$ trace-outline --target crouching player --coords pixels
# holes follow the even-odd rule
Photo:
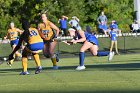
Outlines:
[[[113,56],[114,56],[114,52],[99,52],[98,49],[98,42],[97,38],[93,35],[88,33],[89,32],[85,32],[80,29],[78,31],[76,28],[76,30],[72,28],[70,29],[69,30],[70,35],[75,37],[76,38],[71,41],[73,44],[80,43],[82,43],[83,44],[81,48],[80,47],[79,60],[79,66],[75,69],[78,70],[84,70],[86,67],[84,65],[85,51],[89,49],[92,54],[92,55],[97,56],[108,56],[108,59],[109,61],[112,60]]]
[[[39,34],[37,29],[33,28],[32,29],[27,21],[24,21],[22,24],[22,26],[24,30],[23,34],[20,36],[18,45],[16,47],[13,51],[9,56],[9,60],[13,59],[13,56],[15,52],[19,49],[22,44],[22,42],[26,42],[27,44],[25,48],[23,49],[22,56],[22,61],[23,71],[19,74],[22,75],[28,75],[29,73],[27,70],[27,58],[28,54],[32,53],[33,56],[36,64],[36,68],[35,73],[36,74],[40,73],[42,69],[39,56],[38,53],[41,52],[44,46],[43,40],[42,39]]]

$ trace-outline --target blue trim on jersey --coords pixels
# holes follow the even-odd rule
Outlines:
[[[85,36],[87,41],[92,43],[98,46],[98,42],[97,38],[93,35],[85,32]]]
[[[62,19],[58,22],[60,22],[60,28],[62,29],[66,29],[67,27],[67,19],[62,20]]]
[[[16,45],[18,44],[19,40],[20,39],[14,39],[16,40],[11,40],[10,43],[11,46]]]
[[[117,39],[117,33],[114,31],[110,31],[111,40],[114,41],[118,40]]]
[[[110,28],[113,29],[118,29],[118,28],[117,24],[110,24]]]
[[[42,42],[38,42],[40,43],[36,43],[27,45],[27,48],[31,50],[31,51],[35,51],[42,50],[44,47],[44,43]]]

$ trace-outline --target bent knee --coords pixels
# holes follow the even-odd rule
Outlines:
[[[92,52],[92,55],[95,56],[99,53],[96,52]]]

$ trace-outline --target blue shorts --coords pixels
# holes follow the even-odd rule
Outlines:
[[[98,46],[98,42],[97,38],[93,35],[88,35],[90,36],[86,37],[86,40],[91,43],[93,43],[93,44]]]
[[[18,44],[19,40],[20,39],[14,39],[16,40],[11,40],[10,43],[11,46],[16,45]]]
[[[44,43],[42,42],[38,42],[40,43],[36,43],[27,45],[27,48],[32,51],[34,51],[43,50],[44,46]]]

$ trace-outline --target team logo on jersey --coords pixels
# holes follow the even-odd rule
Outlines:
[[[48,37],[49,30],[42,30],[42,33],[46,36],[44,37]]]

